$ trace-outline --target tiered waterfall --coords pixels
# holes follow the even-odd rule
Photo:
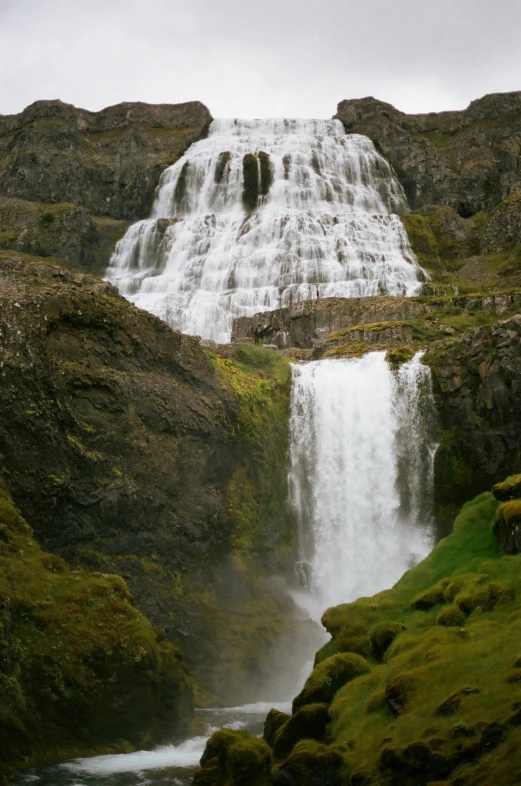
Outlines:
[[[185,332],[222,342],[229,342],[233,318],[287,306],[302,300],[335,296],[414,295],[420,290],[422,273],[410,248],[405,230],[397,214],[407,208],[403,191],[389,164],[378,154],[368,137],[346,134],[339,120],[214,120],[207,137],[193,145],[181,159],[163,173],[151,218],[132,225],[118,245],[106,275],[127,298]]]

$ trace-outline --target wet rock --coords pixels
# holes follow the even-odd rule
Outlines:
[[[514,500],[500,505],[493,524],[493,531],[500,543],[503,553],[512,555],[521,553],[521,500]]]
[[[483,729],[481,736],[481,743],[485,748],[490,749],[496,747],[506,739],[508,732],[507,727],[501,724],[495,723],[491,723]]]
[[[282,726],[292,717],[288,714],[276,709],[271,709],[268,714],[264,722],[263,733],[263,738],[272,749],[274,746],[275,740],[277,733]]]

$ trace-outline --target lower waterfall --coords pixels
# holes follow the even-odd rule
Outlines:
[[[434,419],[429,369],[421,363],[421,352],[393,373],[385,359],[385,352],[373,352],[359,359],[318,361],[294,366],[291,408],[291,493],[300,528],[300,560],[298,566],[300,581],[305,590],[300,598],[313,618],[318,619],[327,607],[376,592],[392,585],[410,567],[425,556],[431,548],[432,468],[434,449]]]
[[[372,352],[359,359],[318,361],[293,366],[290,431],[290,490],[300,529],[300,558],[296,565],[301,589],[293,594],[305,618],[317,621],[328,606],[350,601],[391,586],[410,567],[429,553],[433,538],[431,528],[435,439],[435,420],[429,369],[421,363],[422,352],[393,372],[385,359],[385,352]],[[209,735],[223,725],[261,735],[263,719],[272,705],[290,713],[291,700],[312,668],[313,651],[320,645],[320,627],[312,625],[317,635],[295,643],[298,659],[281,652],[280,669],[291,666],[293,683],[278,683],[275,678],[266,688],[265,701],[240,707],[198,710],[206,725],[205,733],[176,746],[169,745],[152,750],[79,759],[39,771],[34,777],[41,786],[110,786],[119,782],[130,786],[171,784],[189,786]],[[26,786],[26,775],[20,772],[13,781],[14,786]]]

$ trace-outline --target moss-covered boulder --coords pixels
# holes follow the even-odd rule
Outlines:
[[[195,772],[193,782],[194,786],[271,786],[271,750],[264,740],[255,737],[246,731],[224,728],[216,732],[209,738],[201,760],[201,768]]]
[[[178,650],[134,608],[125,582],[118,576],[73,570],[58,556],[41,550],[32,531],[13,504],[2,482],[0,488],[0,739],[1,761],[4,766],[19,766],[77,754],[131,746],[145,746],[168,739],[174,730],[180,735],[189,721],[192,705],[191,686]]]
[[[288,755],[297,742],[304,739],[310,739],[318,741],[323,741],[330,720],[327,703],[314,703],[306,705],[292,715],[276,732],[274,742],[274,752],[277,759],[281,760]]]
[[[436,619],[437,624],[448,627],[460,627],[464,625],[466,621],[466,617],[465,615],[458,605],[454,604],[446,606],[441,610]]]
[[[502,549],[505,554],[519,554],[521,551],[521,500],[513,500],[500,505],[493,524],[493,531],[498,539]]]
[[[331,656],[317,665],[306,682],[302,690],[293,701],[293,712],[295,713],[306,705],[331,702],[338,690],[349,682],[369,672],[370,666],[364,658],[354,653],[340,653]]]
[[[492,493],[496,499],[503,502],[521,498],[521,474],[517,474],[508,477],[503,481],[494,485],[492,489]]]
[[[274,746],[275,738],[278,731],[290,718],[290,715],[277,709],[271,709],[265,719],[263,730],[263,738],[272,749]]]
[[[349,781],[342,749],[336,746],[327,746],[311,740],[306,740],[298,743],[289,757],[274,774],[273,782],[274,786],[333,786],[345,786]]]
[[[371,628],[368,633],[371,646],[374,655],[378,660],[382,659],[386,651],[396,637],[407,628],[403,623],[393,622],[378,623]]]

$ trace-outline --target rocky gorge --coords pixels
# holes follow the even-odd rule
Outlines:
[[[231,345],[213,345],[180,333],[128,303],[102,277],[115,244],[133,220],[147,217],[161,172],[207,132],[212,115],[198,102],[169,107],[125,104],[92,114],[58,102],[38,102],[16,117],[0,117],[0,398],[0,449],[6,501],[1,514],[6,535],[0,547],[12,583],[27,575],[23,561],[32,548],[44,581],[64,587],[30,600],[13,596],[12,585],[0,588],[2,666],[0,676],[6,710],[1,719],[6,768],[87,752],[151,745],[187,728],[192,704],[246,702],[277,669],[277,643],[295,641],[295,607],[284,586],[294,580],[297,528],[287,495],[290,360],[357,357],[372,349],[385,350],[393,367],[425,348],[439,419],[439,445],[435,460],[435,491],[439,526],[446,532],[461,504],[519,469],[521,182],[521,93],[484,97],[463,111],[411,117],[373,99],[341,102],[336,113],[348,133],[365,133],[394,167],[412,209],[401,216],[413,250],[430,277],[418,297],[324,298],[235,321]],[[502,684],[515,685],[516,556],[504,556],[490,529],[497,505],[488,494],[463,510],[453,535],[388,593],[328,611],[323,621],[333,640],[317,654],[317,666],[289,716],[269,714],[263,743],[238,733],[211,738],[196,784],[309,784],[482,783],[488,766],[498,773],[501,745],[506,739],[510,757],[516,757],[517,711]],[[99,695],[91,707],[85,692],[81,731],[64,733],[69,703],[85,686],[69,683],[68,664],[37,646],[55,627],[73,639],[77,607],[93,615],[82,623],[92,650],[77,654],[78,663],[99,675]],[[476,670],[464,685],[451,666],[458,658],[473,664],[463,640],[492,658],[491,630],[508,639],[508,664],[491,664],[502,686],[482,687]],[[43,657],[53,671],[55,706],[37,694],[35,665]],[[141,658],[129,657],[124,674],[111,671],[125,639],[130,653],[147,651]],[[429,708],[422,731],[412,730],[406,709]],[[101,652],[92,630],[97,626],[119,642]],[[130,721],[134,701],[148,707],[139,732]],[[489,690],[500,696],[501,712],[491,713],[483,697]],[[445,669],[449,676],[434,696],[428,685]],[[162,710],[149,697],[166,690],[171,699]],[[96,711],[106,716],[106,727],[90,728]],[[41,603],[56,604],[56,617],[47,618]],[[64,586],[73,579],[82,587],[78,595]],[[363,754],[360,734],[372,741]],[[436,711],[451,700],[455,711]],[[126,693],[137,678],[136,694]]]

